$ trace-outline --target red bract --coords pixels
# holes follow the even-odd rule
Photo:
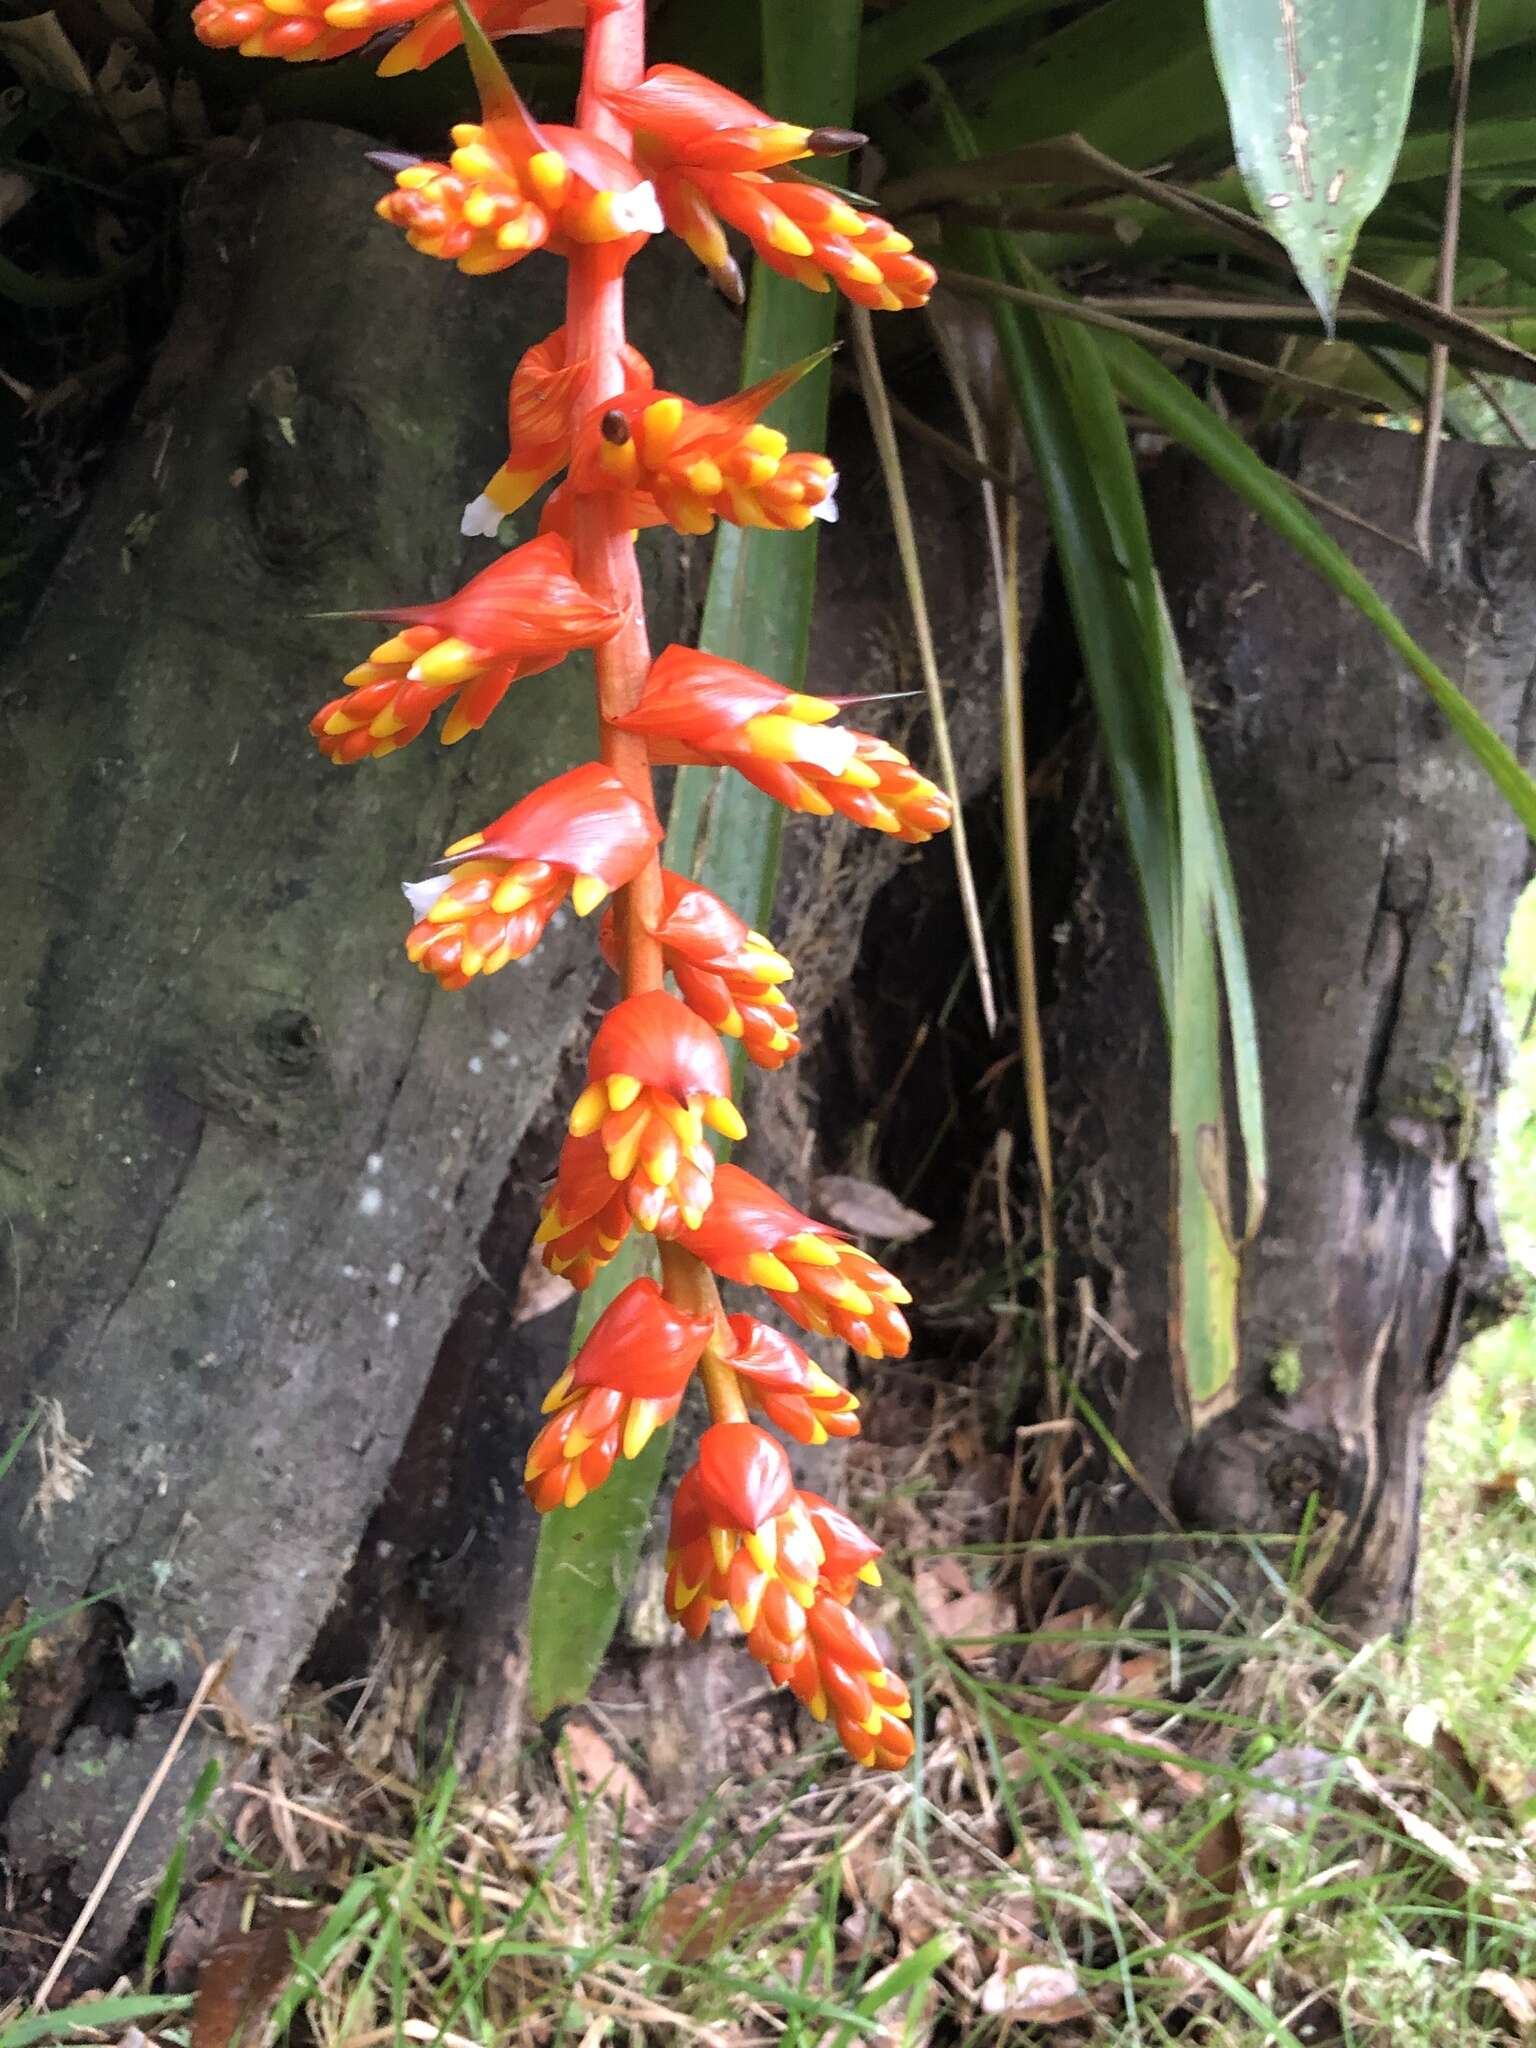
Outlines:
[[[672,393],[632,392],[591,412],[578,431],[571,468],[572,492],[601,493],[612,500],[615,526],[634,526],[648,504],[679,532],[702,535],[712,531],[717,516],[742,526],[802,531],[815,520],[836,521],[836,471],[824,455],[790,452],[784,434],[759,423],[759,415],[819,358],[811,358],[729,399],[701,406]]]
[[[748,1057],[761,1068],[778,1069],[800,1049],[796,1011],[778,987],[793,971],[765,937],[753,931],[712,891],[664,869],[661,877],[664,916],[652,928],[683,999],[693,1012],[725,1036],[741,1039]],[[619,966],[616,926],[610,911],[601,926],[600,943],[610,966]]]
[[[677,1242],[724,1278],[769,1289],[792,1318],[818,1335],[839,1337],[866,1358],[906,1355],[911,1334],[899,1310],[912,1298],[902,1284],[864,1252],[842,1241],[842,1234],[811,1220],[751,1175],[732,1164],[716,1169],[712,1202],[698,1225],[680,1229]]]
[[[784,275],[823,292],[829,279],[851,298],[874,309],[896,310],[925,304],[937,279],[932,266],[912,253],[912,243],[878,216],[864,212],[821,186],[765,174],[806,155],[837,155],[865,139],[843,131],[806,129],[783,123],[701,76],[676,65],[653,66],[641,85],[608,93],[609,104],[634,126],[637,160],[652,173],[668,228],[686,242],[728,296],[740,297],[740,277],[721,226],[722,219],[746,234],[760,258]]]
[[[573,402],[590,367],[586,359],[569,360],[564,327],[527,351],[514,372],[509,389],[508,414],[509,456],[479,497],[466,506],[460,530],[467,537],[495,537],[503,518],[517,511],[546,482],[566,466],[570,458]],[[626,391],[649,391],[654,381],[650,366],[637,350],[625,346]]]
[[[800,1444],[822,1445],[831,1437],[847,1438],[859,1433],[857,1397],[836,1381],[785,1334],[740,1313],[728,1319],[735,1346],[726,1361],[743,1382],[748,1403]]]
[[[584,917],[641,871],[663,834],[653,812],[628,792],[611,770],[596,762],[570,771],[537,789],[483,830],[453,843],[443,856],[449,871],[404,888],[417,920],[405,942],[409,958],[449,989],[463,988],[476,974],[490,974],[533,951],[556,909],[569,896],[577,914]]]
[[[441,735],[448,745],[484,724],[514,680],[549,669],[574,649],[599,645],[619,631],[623,615],[613,606],[591,595],[573,575],[571,550],[564,538],[545,534],[498,559],[446,601],[416,606],[365,611],[355,616],[395,622],[404,628],[344,678],[351,693],[324,705],[309,724],[324,753],[340,763],[390,754],[419,735],[436,709],[456,695],[460,698]]]
[[[789,809],[815,815],[838,814],[914,844],[948,828],[953,810],[948,797],[883,740],[835,724],[839,703],[790,691],[760,673],[720,657],[673,644],[652,663],[641,704],[615,722],[645,736],[654,763],[727,765]]]
[[[875,1560],[882,1554],[881,1547],[845,1512],[816,1494],[802,1491],[801,1498],[805,1504],[824,1553],[820,1585],[821,1591],[846,1606],[853,1598],[856,1582],[877,1587],[881,1582]]]
[[[545,1399],[544,1412],[553,1416],[532,1444],[525,1466],[526,1491],[539,1512],[576,1504],[605,1480],[617,1457],[637,1458],[656,1430],[675,1417],[685,1389],[710,1334],[712,1317],[684,1312],[667,1301],[654,1281],[644,1278],[631,1283],[598,1319],[584,1345]]]

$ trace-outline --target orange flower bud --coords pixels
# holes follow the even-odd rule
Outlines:
[[[850,298],[875,310],[894,310],[924,305],[937,282],[933,267],[913,253],[911,242],[884,220],[799,177],[764,175],[807,155],[837,155],[866,140],[856,133],[798,127],[782,122],[697,74],[673,65],[653,66],[640,86],[607,94],[608,103],[633,125],[637,159],[652,175],[667,227],[685,241],[728,296],[740,300],[742,284],[721,226],[722,218],[748,236],[760,258],[780,273],[823,292],[831,281]]]
[[[644,239],[664,226],[653,186],[613,146],[578,128],[540,125],[533,119],[484,36],[476,32],[466,43],[481,99],[482,121],[457,125],[452,131],[455,148],[448,165],[424,160],[396,172],[396,189],[378,201],[378,215],[404,230],[412,248],[454,262],[467,275],[503,271],[546,243],[560,254],[576,246],[610,245],[614,275]]]
[[[811,1220],[743,1169],[725,1163],[715,1170],[713,1199],[700,1223],[677,1231],[678,1242],[724,1278],[767,1288],[792,1318],[818,1335],[839,1337],[866,1358],[906,1355],[911,1335],[899,1308],[912,1299],[903,1285],[864,1252],[842,1241],[842,1234]]]
[[[553,1416],[531,1446],[525,1466],[526,1491],[540,1513],[560,1505],[575,1506],[606,1479],[617,1457],[637,1458],[656,1430],[673,1420],[711,1330],[712,1316],[689,1314],[670,1303],[653,1280],[644,1277],[628,1285],[598,1319],[584,1345],[544,1400],[544,1412]]]
[[[589,1081],[573,1108],[559,1169],[537,1235],[548,1265],[583,1287],[622,1241],[629,1221],[668,1239],[702,1219],[710,1204],[715,1161],[704,1136],[706,1125],[732,1140],[745,1136],[746,1127],[731,1101],[729,1066],[717,1036],[676,998],[661,990],[628,997],[607,1014],[594,1039],[588,1066]],[[614,1230],[616,1197],[627,1215],[623,1228]]]
[[[590,595],[574,578],[568,542],[548,533],[500,557],[448,600],[419,606],[359,612],[350,616],[390,621],[404,627],[343,679],[352,693],[325,704],[309,724],[324,753],[340,763],[387,755],[418,736],[438,707],[457,695],[459,699],[441,734],[448,745],[484,724],[513,681],[552,667],[574,648],[594,646],[612,637],[623,621],[618,609]]]
[[[639,707],[614,722],[626,730],[644,734],[653,762],[730,766],[787,808],[815,815],[839,813],[856,822],[919,844],[948,827],[952,812],[948,797],[883,740],[835,724],[838,702],[791,692],[762,674],[722,658],[673,644],[653,662]]]
[[[902,1680],[888,1669],[871,1635],[841,1602],[822,1593],[807,1613],[805,1634],[795,1656],[769,1665],[775,1683],[787,1686],[818,1720],[830,1718],[844,1748],[855,1762],[867,1767],[899,1770],[913,1755],[910,1696]]]
[[[766,1419],[801,1444],[819,1446],[833,1437],[845,1438],[858,1434],[858,1398],[836,1381],[787,1336],[743,1313],[727,1319],[736,1347],[724,1360],[739,1377],[750,1406],[764,1414]]]
[[[199,0],[190,17],[199,40],[213,48],[238,47],[241,54],[304,61],[330,60],[355,50],[380,33],[410,22],[418,26],[386,55],[379,69],[382,76],[425,67],[463,40],[455,6],[446,0]],[[488,34],[531,33],[583,25],[586,12],[584,0],[471,0],[472,8]]]
[[[703,1634],[714,1610],[729,1605],[745,1633],[751,1653],[767,1665],[796,1658],[804,1641],[806,1611],[814,1601],[823,1555],[808,1512],[796,1493],[783,1447],[752,1423],[715,1423],[701,1439],[697,1464],[684,1476],[674,1500],[667,1558],[666,1601],[668,1611],[694,1639]]]
[[[475,974],[491,974],[534,950],[556,908],[569,896],[578,915],[585,916],[640,872],[663,833],[653,811],[634,797],[605,765],[591,762],[543,784],[482,831],[455,842],[445,853],[446,872],[404,887],[417,921],[405,941],[408,957],[450,990],[464,987]]]
[[[711,890],[669,871],[662,870],[664,917],[653,933],[662,945],[665,962],[689,1008],[724,1036],[742,1039],[747,1056],[762,1069],[775,1070],[800,1050],[797,1015],[779,986],[793,971],[765,937],[753,931]],[[608,963],[618,969],[619,957],[615,920],[611,911],[605,915],[599,941]]]
[[[578,429],[571,465],[571,489],[579,493],[606,493],[615,499],[615,526],[633,526],[635,501],[653,504],[667,523],[685,534],[707,534],[719,516],[742,526],[802,531],[816,520],[836,521],[836,470],[825,455],[789,451],[785,435],[760,423],[758,415],[822,357],[815,355],[734,396],[706,406],[669,392],[632,391],[597,408]]]
[[[573,402],[588,368],[585,358],[567,362],[566,332],[563,327],[526,352],[511,379],[508,407],[509,457],[478,498],[466,506],[460,530],[467,537],[495,537],[502,519],[517,511],[548,480],[566,466],[570,458]],[[650,367],[639,351],[627,345],[622,349],[627,391],[649,390],[655,381]]]

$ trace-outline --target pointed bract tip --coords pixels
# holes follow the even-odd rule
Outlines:
[[[862,132],[828,126],[813,129],[806,138],[806,147],[813,156],[835,156],[863,147],[868,141],[868,136]]]

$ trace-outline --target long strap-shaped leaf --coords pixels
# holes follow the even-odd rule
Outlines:
[[[605,1484],[577,1508],[556,1510],[541,1525],[530,1604],[530,1696],[537,1718],[584,1699],[615,1630],[654,1509],[671,1431],[658,1433],[638,1460],[619,1460]],[[818,527],[800,536],[719,525],[699,642],[709,650],[759,669],[794,689],[802,682],[810,629]],[[664,861],[669,868],[696,875],[758,929],[769,922],[777,870],[781,812],[740,777],[688,768],[676,776]],[[861,0],[767,0],[762,9],[765,98],[808,123],[841,127],[852,117]],[[832,338],[837,301],[811,293],[758,265],[753,277],[741,379],[747,384],[825,348]],[[831,376],[823,362],[776,403],[774,422],[800,448],[822,445]],[[642,1267],[634,1233],[623,1253],[610,1264],[583,1299],[574,1339],[578,1346],[602,1309]]]
[[[1006,373],[1039,473],[1144,906],[1169,1034],[1173,1166],[1169,1338],[1176,1392],[1195,1427],[1233,1400],[1238,1384],[1237,1312],[1241,1249],[1232,1211],[1225,1118],[1224,1049],[1230,1032],[1234,1085],[1247,1168],[1244,1236],[1258,1227],[1266,1181],[1261,1084],[1252,1005],[1235,895],[1184,677],[1157,579],[1138,479],[1115,393],[1091,334],[1005,302],[993,314]],[[1003,238],[981,231],[964,239],[964,261],[993,276],[1039,292],[1052,289]],[[950,140],[960,154],[971,148],[962,120],[940,90]]]

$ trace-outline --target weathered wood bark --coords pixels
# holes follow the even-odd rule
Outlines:
[[[296,124],[201,181],[190,197],[185,301],[117,460],[2,687],[0,857],[17,905],[3,1007],[0,1445],[46,1402],[32,1454],[11,1472],[0,1538],[0,1612],[21,1592],[34,1615],[94,1603],[40,1638],[18,1696],[0,1799],[10,1865],[25,1885],[83,1893],[167,1742],[205,1659],[233,1651],[227,1698],[252,1725],[269,1720],[323,1617],[390,1472],[444,1337],[471,1346],[483,1287],[475,1256],[596,982],[590,933],[559,919],[533,961],[450,1002],[402,965],[399,878],[593,745],[586,663],[526,684],[480,739],[447,756],[428,738],[390,761],[337,774],[312,752],[303,722],[368,643],[369,627],[305,617],[317,609],[444,595],[490,555],[457,539],[457,509],[503,457],[506,378],[519,353],[560,321],[560,272],[536,258],[509,289],[421,260],[371,216],[378,179],[351,133]],[[679,249],[656,250],[637,325],[663,379],[682,366],[725,389],[736,357],[735,325]],[[92,1941],[108,1955],[128,1924],[135,1883],[157,1871],[204,1751],[194,1740],[140,1835]],[[690,557],[665,544],[649,551],[660,634],[684,632]],[[66,1436],[89,1471],[65,1469]]]
[[[1160,1514],[1188,1530],[1293,1531],[1316,1493],[1328,1548],[1318,1587],[1336,1614],[1367,1630],[1397,1621],[1412,1593],[1424,1424],[1470,1319],[1497,1310],[1499,1271],[1489,1175],[1492,1106],[1501,1066],[1500,965],[1510,912],[1530,866],[1526,837],[1424,693],[1363,621],[1193,462],[1173,457],[1153,484],[1154,530],[1207,743],[1242,900],[1261,1034],[1272,1165],[1269,1213],[1245,1268],[1240,1399],[1191,1442],[1174,1412],[1167,1368],[1167,1162],[1164,1052],[1133,892],[1097,797],[1084,808],[1089,887],[1063,970],[1059,1019],[1069,1181],[1078,1190],[1077,1243],[1110,1279],[1114,1321],[1140,1354],[1125,1383],[1118,1422],[1146,1492],[1116,1483],[1120,1527],[1157,1527]],[[1441,458],[1432,565],[1340,522],[1336,535],[1498,733],[1527,757],[1536,624],[1536,465],[1526,456],[1452,445]],[[1388,528],[1408,529],[1418,455],[1408,436],[1318,424],[1279,452],[1311,488]],[[1219,1567],[1235,1583],[1244,1571],[1236,1552]]]

